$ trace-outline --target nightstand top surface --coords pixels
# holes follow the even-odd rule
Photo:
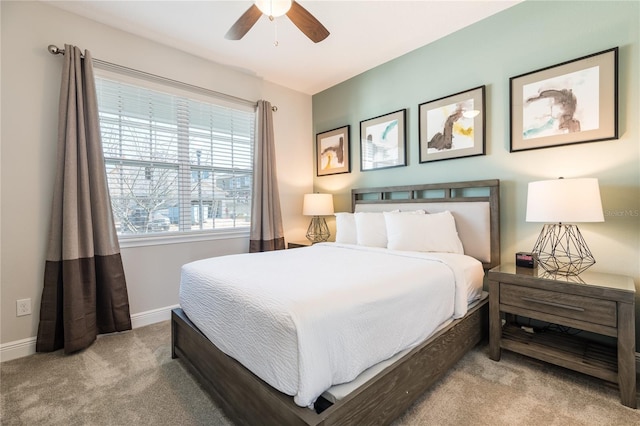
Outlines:
[[[514,264],[504,264],[491,269],[489,273],[527,276],[539,280],[543,280],[547,281],[599,287],[631,292],[635,293],[635,287],[633,279],[630,277],[622,275],[587,271],[575,276],[567,276],[549,273],[540,267],[534,269],[522,267],[518,267]]]

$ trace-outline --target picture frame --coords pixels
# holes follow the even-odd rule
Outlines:
[[[485,85],[419,104],[419,151],[420,163],[483,155],[485,155],[486,146],[485,137]]]
[[[362,121],[360,121],[360,167],[361,171],[366,171],[383,169],[395,167],[406,166],[406,108]]]
[[[618,139],[618,46],[610,49],[510,78],[510,152],[561,146],[580,143]]]
[[[350,124],[334,129],[316,134],[316,163],[317,176],[324,176],[351,172],[350,143]]]

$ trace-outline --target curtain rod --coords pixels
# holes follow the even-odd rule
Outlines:
[[[141,74],[147,77],[177,86],[187,87],[202,92],[206,92],[216,97],[243,103],[256,107],[257,102],[248,100],[219,92],[175,80],[130,68],[124,66],[93,58],[93,61],[104,68],[108,69],[124,71],[137,74]],[[65,54],[65,50],[51,44],[47,49],[52,55]],[[271,108],[274,113],[278,110],[277,106],[272,106]],[[84,59],[84,54],[80,56]]]

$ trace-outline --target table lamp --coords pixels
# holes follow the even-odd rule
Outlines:
[[[603,222],[604,220],[598,182],[596,178],[588,178],[566,179],[560,179],[532,182],[528,184],[526,222],[546,222],[531,252],[538,257],[538,263],[548,272],[561,275],[578,275],[594,264],[595,260],[575,223],[584,222]]]
[[[310,224],[307,231],[306,238],[313,243],[327,241],[330,235],[329,229],[323,216],[334,214],[333,199],[331,194],[326,194],[314,193],[312,194],[305,194],[303,202],[303,215],[312,217]]]

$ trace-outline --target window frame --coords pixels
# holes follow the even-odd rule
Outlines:
[[[116,65],[95,61],[94,72],[96,78],[103,78],[138,87],[170,94],[179,97],[184,97],[191,100],[208,103],[254,114],[253,125],[253,141],[250,173],[253,181],[254,169],[253,158],[257,133],[255,127],[257,120],[255,116],[257,105],[256,103],[177,81]],[[249,237],[251,223],[247,227],[218,228],[182,231],[141,233],[126,235],[118,233],[119,246],[123,248],[149,246],[218,240],[245,239]],[[183,203],[190,196],[179,195],[179,202]],[[190,167],[189,173],[197,172],[199,167]],[[181,170],[184,166],[179,158],[176,163]],[[208,170],[216,169],[212,165]]]

